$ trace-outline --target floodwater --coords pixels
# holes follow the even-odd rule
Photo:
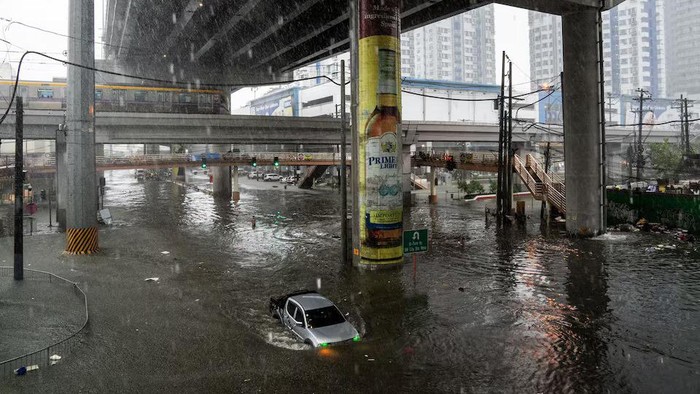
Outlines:
[[[577,240],[560,237],[558,230],[542,231],[534,218],[527,226],[501,230],[484,222],[484,203],[441,200],[436,207],[421,201],[408,214],[406,228],[429,228],[431,236],[430,252],[417,256],[415,281],[411,257],[403,267],[391,271],[363,272],[341,264],[337,191],[303,191],[291,187],[242,179],[242,201],[238,204],[216,200],[206,193],[160,181],[137,182],[130,172],[107,172],[108,191],[104,203],[116,211],[114,227],[144,226],[173,234],[174,239],[185,239],[203,260],[217,260],[206,273],[191,277],[209,290],[209,297],[218,298],[221,313],[261,339],[259,346],[319,354],[337,366],[333,373],[385,375],[386,389],[415,392],[698,392],[700,386],[700,252],[697,245],[678,242],[669,235],[634,233],[610,233],[595,239]],[[267,314],[268,297],[304,288],[317,289],[336,303],[363,335],[362,343],[316,351],[307,349]],[[306,376],[307,392],[317,380],[320,387],[331,387],[337,376]],[[533,217],[539,217],[539,203],[526,204]],[[309,357],[299,357],[298,369],[302,372]],[[256,229],[251,228],[251,217],[256,216]]]

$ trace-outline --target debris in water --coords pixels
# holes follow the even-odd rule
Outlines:
[[[464,292],[466,290],[462,287],[460,287],[457,289],[461,292]]]
[[[162,251],[161,254],[165,255],[169,255],[171,253],[168,251]]]
[[[146,278],[145,281],[150,282],[159,281],[159,277],[153,277],[149,278]]]

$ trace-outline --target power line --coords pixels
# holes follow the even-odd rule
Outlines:
[[[402,89],[401,91],[408,94],[429,98],[433,98],[438,99],[451,101],[472,102],[492,102],[498,99],[497,97],[480,99],[464,99],[448,97],[429,95]],[[545,89],[539,89],[527,93],[511,96],[514,98],[520,98],[541,92],[546,91]]]

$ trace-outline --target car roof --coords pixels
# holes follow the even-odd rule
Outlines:
[[[335,305],[331,301],[321,295],[317,293],[308,293],[302,294],[295,295],[289,298],[299,303],[305,310],[310,310],[322,308]]]

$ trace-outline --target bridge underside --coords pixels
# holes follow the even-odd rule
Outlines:
[[[240,84],[289,80],[293,69],[350,49],[348,2],[333,0],[300,0],[278,1],[252,0],[209,0],[205,2],[194,0],[139,2],[132,0],[107,0],[107,22],[102,39],[107,43],[105,48],[109,61],[105,66],[127,73],[172,81],[197,83]],[[494,2],[548,13],[561,14],[588,7],[599,7],[599,0],[403,0],[401,15],[401,30],[406,31]],[[624,0],[605,0],[606,7],[617,5]]]

